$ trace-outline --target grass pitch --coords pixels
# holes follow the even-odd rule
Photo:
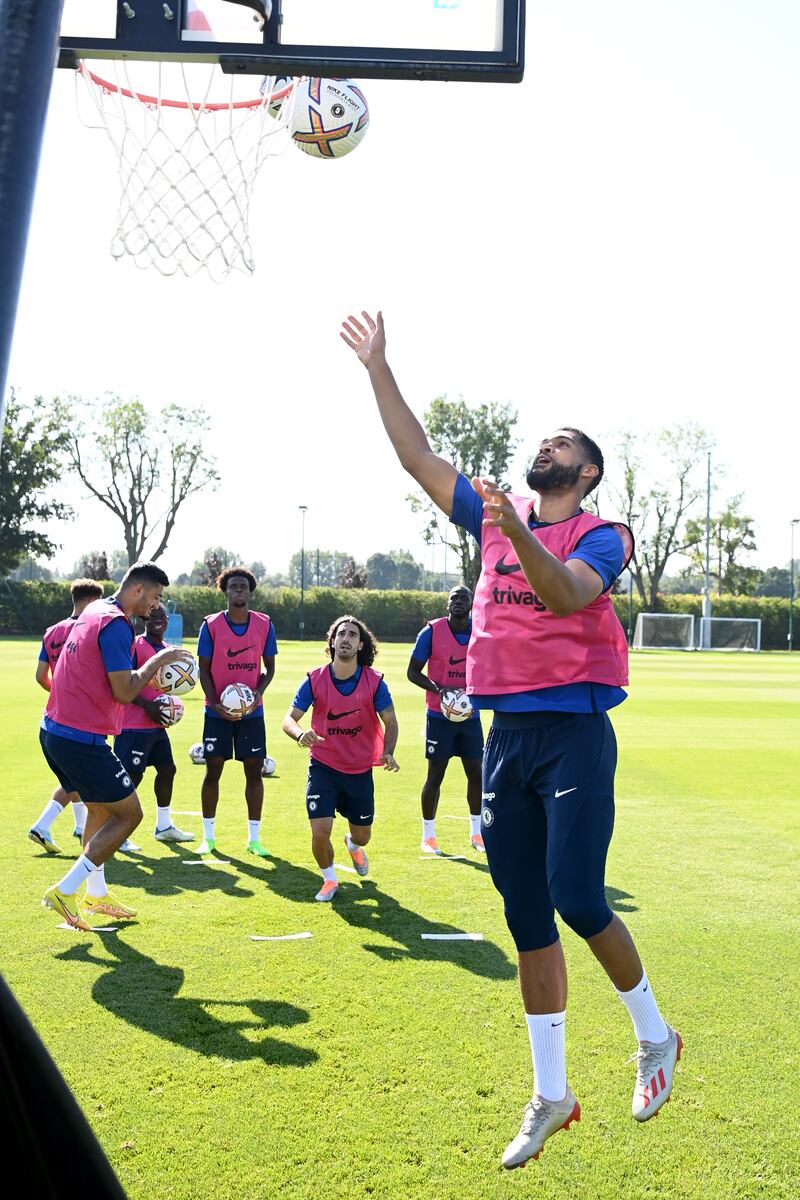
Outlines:
[[[530,1059],[516,984],[513,947],[484,863],[469,850],[463,775],[453,762],[443,790],[438,831],[443,848],[467,861],[420,860],[419,793],[423,775],[424,697],[404,679],[409,646],[384,646],[376,665],[385,672],[400,717],[399,775],[378,774],[370,878],[345,873],[334,904],[314,904],[319,877],[311,857],[303,797],[307,755],[280,733],[279,722],[305,672],[321,660],[316,644],[281,643],[276,679],[267,694],[268,743],[279,770],[266,784],[264,837],[274,856],[264,865],[244,853],[246,825],[241,768],[229,763],[223,777],[216,844],[230,866],[185,866],[194,850],[155,843],[151,771],[141,789],[146,816],[136,835],[144,853],[116,859],[107,869],[110,885],[141,914],[114,934],[82,935],[63,931],[38,901],[68,862],[40,854],[24,837],[54,786],[36,742],[43,695],[33,681],[37,644],[0,643],[5,835],[0,843],[6,889],[1,929],[3,971],[78,1098],[131,1198],[421,1197],[438,1200],[529,1195],[550,1199],[794,1200],[800,1193],[800,1138],[795,1108],[800,983],[797,880],[800,785],[800,655],[639,654],[633,657],[631,697],[613,717],[620,745],[617,828],[608,867],[609,900],[633,931],[666,1018],[679,1027],[686,1044],[672,1102],[657,1119],[640,1128],[629,1115],[635,1047],[627,1015],[584,945],[564,931],[571,990],[567,1030],[569,1078],[583,1108],[582,1122],[554,1138],[524,1172],[503,1173],[498,1159],[531,1092]],[[194,695],[172,735],[179,767],[173,807],[180,825],[198,833],[200,770],[189,763],[187,749],[201,734],[201,701]],[[422,932],[482,932],[483,942],[425,941]],[[77,851],[67,813],[53,831],[70,856]],[[249,936],[306,932],[310,940],[253,942]],[[341,820],[335,826],[336,861],[348,864]]]

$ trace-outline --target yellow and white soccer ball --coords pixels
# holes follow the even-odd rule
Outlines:
[[[162,720],[166,726],[171,726],[176,724],[181,720],[184,715],[184,706],[181,700],[175,696],[170,694],[165,694],[158,698],[157,702],[162,710]]]
[[[199,671],[196,659],[192,658],[188,661],[182,660],[162,666],[156,673],[152,681],[152,685],[163,693],[171,695],[183,695],[191,691],[197,684],[199,677]]]
[[[452,722],[461,722],[470,718],[474,712],[468,694],[462,689],[451,688],[443,691],[440,695],[440,704],[443,715]]]
[[[329,160],[345,156],[360,144],[367,131],[369,123],[369,111],[367,101],[361,89],[351,80],[318,78],[303,79],[288,102],[292,105],[288,128],[293,144],[305,153],[320,159]]]
[[[220,703],[230,714],[242,716],[252,708],[255,697],[253,692],[247,685],[240,683],[235,683],[227,686],[220,695]]]

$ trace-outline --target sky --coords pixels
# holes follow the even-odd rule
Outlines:
[[[219,489],[188,501],[161,562],[173,574],[188,570],[206,546],[222,544],[277,573],[301,543],[301,505],[306,505],[305,548],[346,549],[362,560],[374,551],[408,547],[428,568],[442,569],[442,550],[426,550],[405,497],[413,487],[384,438],[365,373],[338,335],[341,319],[364,308],[385,312],[390,362],[407,401],[419,416],[436,395],[514,404],[522,443],[510,475],[519,490],[529,448],[564,423],[584,428],[602,443],[627,428],[644,437],[664,427],[695,420],[714,436],[714,476],[722,499],[741,491],[757,526],[757,566],[787,563],[791,520],[800,514],[792,466],[800,433],[798,336],[800,260],[800,7],[792,0],[545,0],[528,3],[526,77],[522,85],[364,81],[372,121],[361,147],[339,162],[317,162],[293,149],[264,164],[249,215],[257,271],[216,284],[204,278],[165,277],[110,258],[118,189],[113,150],[101,130],[84,129],[77,117],[73,73],[55,72],[8,381],[20,395],[137,396],[156,414],[170,401],[204,408],[213,426],[207,438],[222,477]],[[74,522],[52,526],[57,563],[68,571],[83,551],[121,547],[117,523],[67,479],[59,494],[78,509]]]

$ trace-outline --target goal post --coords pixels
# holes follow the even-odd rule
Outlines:
[[[638,613],[632,644],[634,649],[668,649],[691,650],[695,649],[695,617],[691,614]]]
[[[697,649],[702,650],[729,651],[745,651],[756,652],[761,650],[761,618],[754,618],[701,617],[699,621],[697,632]]]

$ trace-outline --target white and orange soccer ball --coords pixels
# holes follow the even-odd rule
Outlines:
[[[462,689],[451,688],[443,691],[440,695],[440,704],[443,715],[452,722],[461,722],[470,718],[474,712],[468,694]]]
[[[166,726],[171,726],[176,724],[181,720],[184,715],[184,706],[181,700],[175,696],[170,694],[165,694],[158,698],[157,702],[162,710],[162,720]]]
[[[289,101],[292,106],[288,127],[293,144],[305,153],[320,159],[329,160],[345,156],[358,146],[367,132],[369,121],[369,111],[366,99],[360,88],[351,80],[341,79],[309,78],[301,81]]]
[[[194,765],[203,765],[205,761],[205,751],[203,743],[202,742],[192,744],[189,749],[189,758]]]
[[[240,683],[234,683],[227,686],[220,695],[220,703],[230,714],[242,716],[252,708],[255,697],[253,692],[247,685]]]
[[[199,671],[196,659],[192,658],[188,661],[182,660],[165,665],[158,670],[152,681],[152,685],[163,693],[171,695],[184,695],[195,687],[199,678]]]

